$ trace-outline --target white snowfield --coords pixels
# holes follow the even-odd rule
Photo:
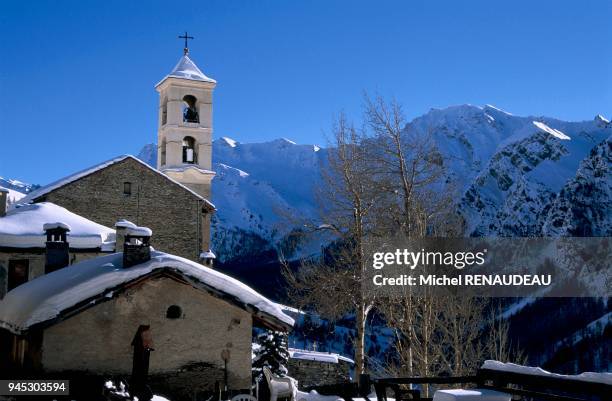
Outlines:
[[[31,192],[18,202],[23,204],[30,203],[36,199],[65,185],[80,179],[107,167],[127,159],[131,159],[136,161],[157,174],[159,174],[175,184],[181,187],[206,203],[210,209],[215,209],[214,205],[191,189],[166,175],[137,158],[129,154],[127,155],[122,155],[98,164],[90,167],[68,176],[58,180],[36,190]]]
[[[493,360],[486,360],[481,367],[484,369],[488,369],[500,371],[532,375],[537,376],[542,376],[561,379],[568,379],[589,382],[603,383],[604,384],[612,385],[612,373],[608,372],[603,373],[595,372],[585,372],[578,375],[567,375],[552,373],[545,370],[539,367],[524,366],[511,363],[505,363]]]
[[[63,311],[89,299],[93,304],[98,299],[111,298],[118,292],[114,290],[123,284],[158,270],[167,269],[181,274],[196,288],[208,288],[234,297],[237,301],[253,308],[265,315],[270,316],[287,325],[293,325],[294,321],[291,317],[283,313],[279,306],[239,281],[219,272],[184,258],[152,250],[150,261],[127,268],[122,267],[122,253],[107,255],[81,262],[34,279],[10,291],[0,303],[0,326],[18,334],[24,332],[34,325],[57,318]]]
[[[295,359],[306,360],[338,364],[340,360],[346,362],[353,364],[355,363],[352,359],[345,357],[336,353],[331,353],[314,351],[291,348],[288,349],[290,358]]]
[[[20,248],[45,248],[46,236],[44,231],[45,227],[50,228],[62,227],[70,229],[67,239],[71,248],[80,249],[89,249],[112,246],[114,249],[115,234],[114,230],[75,214],[64,208],[49,202],[42,202],[34,204],[25,205],[9,210],[5,216],[0,218],[0,246]]]
[[[560,131],[556,129],[552,128],[545,124],[541,122],[535,121],[533,121],[533,124],[537,127],[543,131],[548,133],[562,140],[570,140],[571,138],[567,135]]]

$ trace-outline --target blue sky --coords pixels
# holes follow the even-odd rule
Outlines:
[[[200,1],[181,2],[71,1],[2,1],[0,16],[0,176],[42,184],[122,153],[137,153],[144,144],[156,141],[157,95],[153,87],[181,57],[182,42],[175,37],[186,30],[196,38],[191,45],[191,56],[204,72],[218,81],[214,102],[215,137],[226,136],[245,142],[287,137],[299,143],[325,144],[324,133],[339,110],[358,118],[363,90],[398,98],[410,118],[424,113],[431,108],[464,103],[492,104],[516,114],[544,115],[571,120],[591,119],[598,112],[608,117],[612,114],[612,30],[610,1],[328,1]]]

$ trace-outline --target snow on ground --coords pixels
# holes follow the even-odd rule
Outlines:
[[[71,212],[64,208],[49,202],[42,202],[13,208],[7,212],[6,216],[0,218],[0,246],[23,248],[37,247],[44,248],[46,240],[44,229],[45,224],[63,223],[71,228],[68,234],[68,240],[71,248],[96,248],[115,241],[115,231]]]
[[[317,392],[313,390],[308,393],[297,390],[296,401],[344,401],[340,396],[332,395],[322,395]],[[368,399],[372,401],[377,399],[375,392],[368,395]],[[353,399],[353,401],[366,401],[365,398],[359,397]],[[387,400],[390,401],[395,401],[395,399],[388,397]]]
[[[578,375],[567,375],[552,373],[545,370],[539,367],[524,366],[511,363],[505,363],[493,360],[486,360],[482,366],[483,369],[488,369],[500,371],[539,376],[544,376],[553,378],[577,380],[581,381],[602,383],[612,385],[612,373],[585,372]]]
[[[288,349],[290,358],[295,359],[314,361],[330,363],[334,363],[336,364],[342,361],[354,364],[354,361],[351,359],[343,356],[336,353],[322,352],[292,348]]]
[[[112,289],[157,270],[168,269],[182,273],[195,286],[204,285],[235,297],[242,302],[289,325],[293,325],[294,321],[291,317],[283,313],[280,307],[241,282],[224,274],[184,258],[152,250],[150,261],[127,268],[122,267],[122,252],[100,257],[81,262],[34,279],[10,291],[0,303],[0,326],[16,333],[24,332],[33,325],[55,318],[68,308],[90,299],[95,303],[95,299],[100,296],[113,296]]]

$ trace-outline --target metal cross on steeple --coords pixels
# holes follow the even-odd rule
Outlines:
[[[184,53],[186,56],[189,52],[188,45],[188,40],[190,39],[194,39],[194,37],[188,35],[187,30],[183,36],[178,36],[179,39],[183,39],[185,40],[184,49]]]

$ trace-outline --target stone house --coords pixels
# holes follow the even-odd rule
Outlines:
[[[299,381],[301,387],[306,388],[315,386],[330,385],[341,383],[345,383],[351,381],[351,372],[354,366],[354,360],[335,353],[321,352],[301,349],[289,348],[288,375]]]
[[[44,274],[75,263],[115,251],[115,231],[77,215],[57,205],[46,202],[22,206],[7,211],[5,192],[0,192],[0,300],[10,290],[26,282]]]
[[[151,386],[158,394],[170,394],[177,400],[193,400],[202,392],[212,390],[216,381],[234,390],[250,388],[251,382],[251,346],[253,325],[286,332],[293,325],[293,319],[282,312],[279,306],[237,280],[205,266],[175,255],[153,250],[149,246],[151,231],[134,225],[119,225],[116,237],[124,239],[123,252],[96,257],[38,277],[10,291],[0,303],[0,348],[10,352],[0,354],[3,371],[50,375],[64,374],[68,377],[76,372],[105,377],[132,377],[142,352],[146,353],[146,366]],[[138,340],[143,332],[147,332],[145,348],[138,355]]]
[[[66,177],[34,191],[20,201],[22,203],[35,202],[50,202],[63,207],[79,215],[103,225],[112,227],[117,220],[124,219],[151,228],[156,234],[151,244],[157,249],[196,261],[200,261],[200,253],[210,250],[210,214],[216,209],[209,201],[188,187],[130,155],[124,155],[96,165]]]

